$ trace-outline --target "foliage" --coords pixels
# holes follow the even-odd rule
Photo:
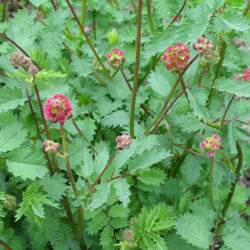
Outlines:
[[[249,181],[249,174],[244,177],[249,165],[249,138],[250,82],[241,73],[249,67],[249,2],[233,0],[192,0],[188,1],[168,0],[147,1],[121,0],[96,1],[21,0],[17,1],[1,1],[0,8],[0,228],[0,249],[56,249],[60,250],[97,249],[193,250],[210,249],[250,249],[249,206],[246,202],[250,194],[245,184]],[[43,109],[46,99],[59,92],[69,98],[66,106],[73,106],[63,121],[55,123],[45,119]],[[200,148],[200,143],[213,134],[218,134],[222,140],[213,158]],[[182,43],[188,56],[179,64],[184,67],[166,67],[162,57],[170,62]],[[202,35],[214,44],[212,50],[200,49],[201,55],[193,46]],[[53,109],[47,108],[52,115],[64,116],[66,112],[65,102],[60,106],[59,99],[55,97]],[[60,149],[43,148],[44,140],[60,145]],[[18,52],[21,62],[9,56],[14,52]],[[140,16],[142,20],[141,34],[137,34]],[[116,58],[110,58],[114,53],[106,54],[114,49]],[[104,61],[112,62],[108,67]],[[79,25],[73,13],[79,18]],[[142,1],[142,14],[139,8]]]

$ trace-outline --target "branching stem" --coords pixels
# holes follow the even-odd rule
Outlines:
[[[225,111],[221,122],[221,125],[222,127],[225,121],[226,116],[231,105],[235,97],[235,95],[233,95],[229,102]]]

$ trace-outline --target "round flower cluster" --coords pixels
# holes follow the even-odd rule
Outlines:
[[[196,43],[193,46],[194,50],[196,50],[201,54],[211,51],[211,49],[213,46],[213,42],[202,36],[198,38]]]
[[[185,69],[188,64],[190,57],[190,52],[187,46],[179,42],[178,41],[175,45],[171,46],[168,47],[166,51],[162,56],[162,58],[165,62],[166,64],[166,68],[169,70],[178,71],[181,69]]]
[[[15,210],[17,206],[16,197],[12,195],[6,194],[4,196],[5,199],[2,202],[3,206],[8,210]]]
[[[47,118],[48,119],[52,122],[64,123],[66,120],[72,117],[72,112],[71,114],[72,108],[72,106],[68,97],[67,97],[62,94],[54,94],[54,96],[47,99],[44,109],[46,119]]]
[[[124,135],[118,136],[116,137],[117,147],[117,149],[122,150],[125,148],[129,148],[129,147],[132,142],[131,136],[127,134],[122,134]]]
[[[208,151],[208,155],[211,156],[215,156],[215,152],[213,152],[219,149],[220,149],[221,143],[221,137],[215,134],[212,134],[211,137],[207,137],[204,141],[200,143],[200,146],[201,150],[205,151],[206,150]]]
[[[106,56],[108,60],[107,62],[106,60],[106,65],[110,65],[115,68],[116,68],[120,67],[125,60],[124,56],[125,54],[126,53],[122,50],[117,49],[119,48],[113,48],[111,52],[110,53],[106,52]]]
[[[234,79],[238,79],[242,77],[244,81],[249,80],[250,78],[250,70],[248,69],[244,69],[243,72],[243,74],[234,74]]]
[[[52,152],[59,151],[60,147],[60,144],[58,143],[53,142],[55,141],[49,140],[45,140],[43,143],[44,150],[47,152]]]
[[[220,58],[219,52],[215,50],[213,51],[209,51],[208,53],[204,53],[206,54],[202,57],[201,57],[200,61],[201,65],[206,66],[204,65],[211,64],[217,64],[219,62]]]
[[[9,58],[10,61],[14,68],[17,69],[20,67],[22,67],[31,74],[34,75],[40,70],[34,65],[32,65],[31,59],[18,52],[12,52]]]

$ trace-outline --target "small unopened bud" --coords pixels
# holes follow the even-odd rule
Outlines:
[[[23,59],[24,57],[21,53],[17,52],[12,52],[10,55],[9,59],[14,68],[16,68],[16,69],[20,67],[22,64]]]
[[[59,151],[60,147],[60,144],[53,142],[55,141],[49,140],[45,140],[43,143],[44,150],[47,152],[52,152]]]
[[[117,149],[122,150],[125,148],[129,148],[131,143],[132,143],[132,141],[131,136],[127,134],[122,134],[124,135],[118,136],[116,137],[117,147]]]
[[[213,46],[213,42],[202,36],[198,38],[196,43],[193,46],[194,50],[199,50],[197,51],[201,54],[209,52]]]
[[[130,242],[134,240],[134,235],[133,231],[129,229],[125,229],[123,232],[123,240],[128,241]]]
[[[110,45],[111,45],[118,42],[118,33],[116,29],[113,29],[108,33],[107,38],[108,40]]]
[[[5,194],[5,200],[2,201],[3,206],[8,210],[15,210],[16,206],[17,208],[16,198],[15,196],[7,194]]]
[[[39,69],[38,70],[37,66],[33,65],[28,68],[28,72],[34,76],[34,75],[38,73]]]

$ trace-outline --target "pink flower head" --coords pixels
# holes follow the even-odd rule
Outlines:
[[[214,156],[215,154],[214,150],[215,151],[219,149],[220,149],[221,143],[222,141],[220,136],[216,134],[213,134],[209,137],[205,138],[205,140],[204,141],[200,143],[200,147],[202,151],[208,150],[206,151],[208,151],[208,155],[210,156]]]
[[[202,36],[198,38],[196,43],[193,46],[194,50],[196,50],[201,54],[205,53],[210,52],[212,47],[213,47],[213,42],[209,40],[203,36]]]
[[[250,79],[250,70],[246,69],[244,69],[243,72],[243,74],[234,74],[234,79],[236,80],[242,77],[244,81],[246,81]]]
[[[117,49],[119,48],[113,48],[111,52],[106,52],[106,54],[105,54],[108,60],[107,62],[106,60],[106,65],[110,65],[115,68],[116,68],[120,67],[125,60],[124,56],[125,54],[126,53],[122,50]]]
[[[67,97],[62,94],[54,94],[54,96],[47,99],[44,109],[45,115],[45,117],[51,121],[52,122],[64,123],[66,120],[72,117],[72,112],[71,114],[72,108],[72,106],[68,97]]]
[[[188,62],[190,58],[190,52],[187,46],[179,42],[176,43],[176,44],[167,48],[165,53],[162,55],[162,59],[165,61],[166,67],[168,70],[179,71],[180,69],[184,69],[188,64]]]
[[[43,143],[44,150],[47,152],[52,152],[59,151],[60,147],[60,144],[53,142],[55,141],[49,140],[45,140]]]
[[[132,142],[131,136],[127,134],[122,134],[121,136],[117,136],[116,139],[117,145],[117,149],[122,150],[125,148],[129,148],[129,147]]]

